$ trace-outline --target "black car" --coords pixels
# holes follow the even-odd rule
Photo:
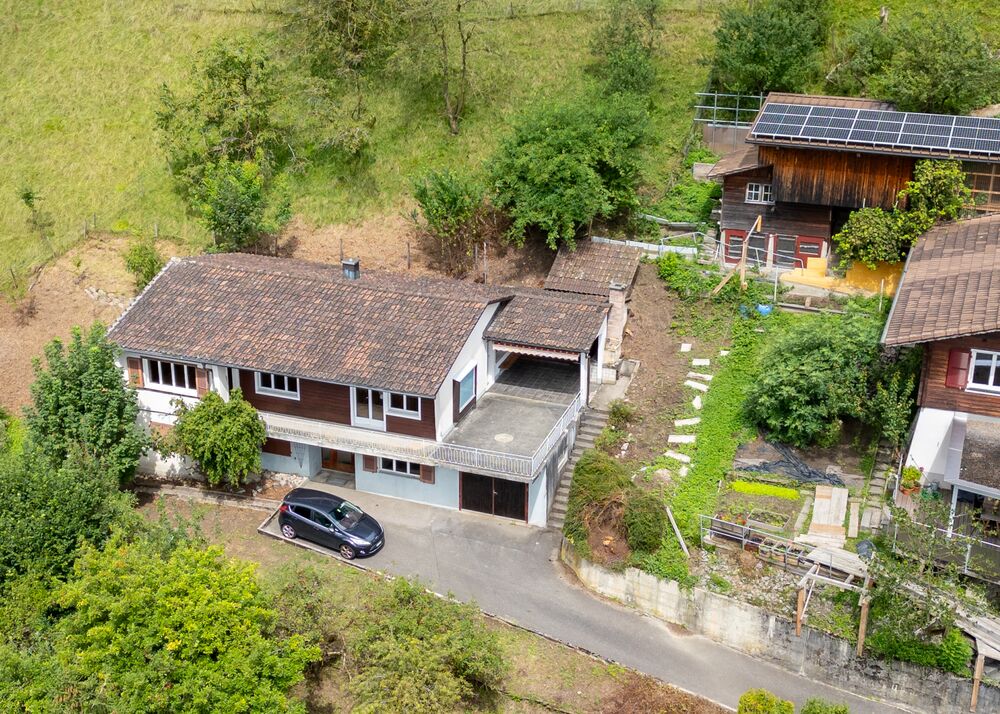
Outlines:
[[[355,505],[332,494],[308,488],[297,488],[287,494],[279,510],[278,519],[282,535],[290,539],[299,537],[336,550],[346,559],[369,556],[379,551],[385,544],[384,531],[378,522]]]

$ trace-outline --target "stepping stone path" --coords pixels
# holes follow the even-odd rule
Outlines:
[[[692,348],[692,345],[688,343],[682,343],[680,347],[680,351],[683,352],[690,352]]]
[[[692,358],[692,366],[701,367],[710,366],[710,359],[702,358]]]
[[[689,467],[685,465],[686,466],[681,466],[678,471],[679,476],[683,478],[687,476],[689,471]]]
[[[672,435],[674,434],[668,436],[668,444],[690,444],[695,443],[696,439],[696,435]]]
[[[702,400],[700,396],[695,396],[692,402],[693,409],[700,410],[702,407]]]
[[[690,372],[686,375],[690,378],[697,379],[704,381],[709,382],[713,379],[712,375],[702,373],[694,372]]]
[[[689,379],[684,382],[684,385],[692,388],[697,390],[701,392],[708,392],[708,385],[703,383],[694,381]]]
[[[701,421],[700,417],[692,417],[694,418],[676,419],[675,422],[675,427],[680,427],[696,425]]]
[[[729,354],[729,350],[720,350],[719,355],[722,357],[724,357],[728,355]]]
[[[669,450],[664,453],[665,457],[681,462],[685,464],[690,463],[691,457],[685,454]]]

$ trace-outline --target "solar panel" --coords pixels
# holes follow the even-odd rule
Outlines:
[[[865,109],[774,102],[765,104],[751,132],[753,138],[801,141],[848,147],[856,145],[868,148],[906,149],[931,155],[968,154],[1000,155],[1000,119],[903,112],[891,110]]]

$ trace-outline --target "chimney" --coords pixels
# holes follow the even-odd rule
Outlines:
[[[349,258],[341,261],[343,270],[344,277],[349,280],[357,280],[360,276],[360,259],[356,258]]]

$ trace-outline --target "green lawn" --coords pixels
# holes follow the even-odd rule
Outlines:
[[[150,0],[63,0],[57,4],[35,0],[0,0],[0,104],[4,109],[0,139],[0,266],[24,269],[49,257],[49,249],[26,229],[27,211],[17,198],[20,187],[31,185],[56,220],[55,251],[62,251],[78,240],[84,220],[96,214],[99,228],[148,232],[158,223],[161,231],[188,241],[200,241],[204,234],[173,193],[155,135],[154,122],[159,86],[183,80],[190,56],[219,36],[258,32],[278,45],[282,9],[289,0],[190,0],[184,3]],[[447,165],[477,169],[492,152],[513,114],[527,105],[572,95],[588,81],[585,73],[590,36],[608,0],[485,0],[487,19],[480,30],[491,51],[476,55],[477,89],[459,137],[449,136],[434,99],[414,95],[405,82],[388,80],[367,100],[377,118],[371,162],[362,168],[315,162],[293,178],[297,211],[315,223],[345,222],[400,208],[408,194],[411,178],[427,169]],[[655,143],[648,151],[644,166],[654,198],[675,170],[690,129],[692,94],[704,84],[716,10],[729,0],[666,0],[663,18],[662,77],[654,108]]]

